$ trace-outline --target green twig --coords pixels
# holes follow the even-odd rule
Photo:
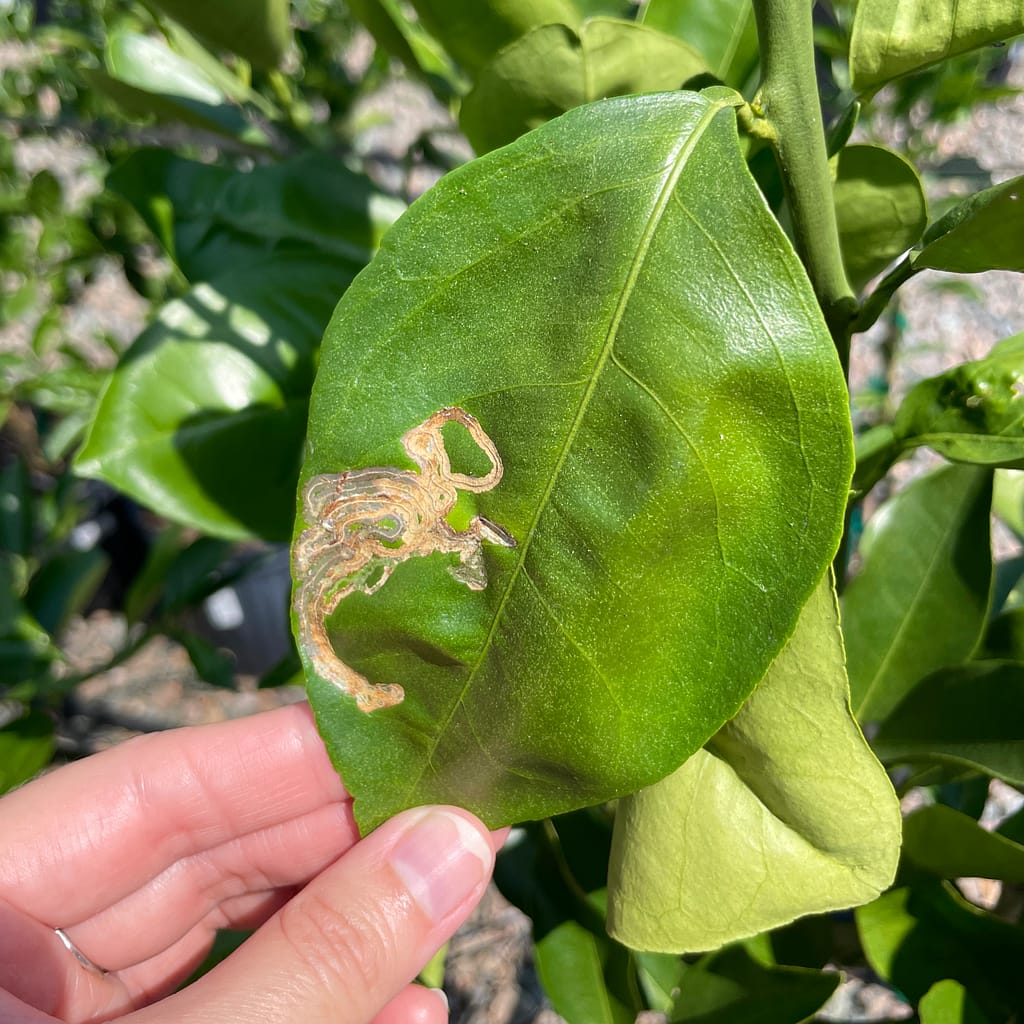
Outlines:
[[[796,247],[806,269],[844,369],[848,373],[851,326],[858,305],[848,283],[842,258],[815,71],[811,0],[753,0],[762,61],[762,81],[751,106],[775,152],[780,167],[792,221]]]

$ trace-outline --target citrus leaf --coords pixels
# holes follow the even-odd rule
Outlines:
[[[632,22],[606,18],[587,19],[577,31],[561,23],[539,26],[506,47],[480,71],[475,86],[463,101],[460,116],[461,127],[479,154],[499,147],[568,110],[599,98],[677,88],[686,80],[706,70],[702,57],[687,43]]]
[[[408,805],[453,800],[497,824],[549,815],[634,791],[675,769],[735,712],[781,647],[837,545],[851,469],[851,439],[842,374],[801,267],[750,178],[738,147],[732,93],[720,89],[604,101],[581,108],[448,175],[407,212],[340,304],[325,336],[313,397],[304,481],[367,466],[412,473],[400,439],[442,409],[458,406],[473,414],[504,463],[504,480],[488,492],[464,495],[464,505],[510,532],[518,548],[482,545],[487,586],[471,591],[446,572],[452,556],[410,557],[375,594],[354,593],[329,617],[326,644],[366,679],[405,686],[404,703],[368,714],[313,667],[315,616],[295,622],[319,727],[367,828]],[[299,516],[296,531],[322,538],[328,530]]]
[[[1024,176],[1019,176],[979,192],[958,204],[925,232],[920,246],[911,255],[911,262],[915,270],[927,268],[958,273],[977,273],[995,269],[1024,271],[1024,247],[1020,242],[1024,229]]]
[[[757,66],[759,51],[753,7],[747,0],[648,0],[641,13],[642,24],[686,41],[702,55],[711,73],[724,83],[738,89],[744,86]]]
[[[911,814],[904,821],[903,854],[918,867],[944,878],[969,877],[995,878],[1013,882],[1024,882],[1024,846],[983,828],[971,817],[947,806],[931,805]]]
[[[198,286],[162,307],[153,323],[134,342],[108,380],[75,467],[79,474],[101,479],[168,518],[226,539],[257,536],[280,541],[289,535],[317,344],[335,300],[356,271],[351,265],[322,256],[317,259],[277,257],[273,262],[242,269]]]
[[[950,460],[987,465],[1008,465],[1024,459],[1024,337],[1024,333],[1000,341],[984,359],[962,364],[934,377],[921,381],[912,388],[900,406],[893,425],[898,440],[906,447],[926,445]]]
[[[1024,740],[1021,736],[1020,723],[1024,718],[1024,666],[1015,663],[978,661],[940,671],[921,681],[883,723],[872,744],[876,752],[885,763],[929,763],[948,764],[974,769],[1001,778],[1014,785],[1024,785]]]
[[[921,1024],[991,1024],[988,1017],[984,1015],[962,985],[950,979],[945,979],[934,984],[920,1001],[919,1012]]]
[[[852,85],[857,93],[873,91],[889,80],[976,48],[1005,40],[1024,32],[1024,2],[1020,0],[911,0],[858,0],[854,17],[849,56]]]
[[[31,779],[50,762],[55,748],[54,725],[50,717],[39,711],[31,711],[0,729],[0,795]]]
[[[987,619],[992,570],[989,530],[992,480],[991,470],[955,464],[921,477],[881,508],[869,522],[863,540],[863,565],[844,593],[843,622],[853,707],[860,721],[883,720],[920,678],[943,665],[959,662],[971,654],[979,642]]]
[[[927,224],[927,204],[919,176],[910,163],[892,151],[872,145],[851,145],[842,149],[836,159],[836,174],[833,188],[843,259],[851,285],[858,291],[919,239]]]
[[[609,933],[631,948],[681,953],[714,948],[788,922],[802,915],[847,907],[872,899],[892,882],[900,847],[900,814],[893,788],[850,714],[837,609],[830,581],[823,581],[805,608],[792,638],[738,714],[673,775],[619,803],[609,874]]]

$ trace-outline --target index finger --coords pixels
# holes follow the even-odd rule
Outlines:
[[[307,705],[295,705],[243,719],[145,736],[58,770],[0,800],[0,897],[51,927],[83,920],[128,895],[180,859],[206,851],[238,837],[272,827],[348,797],[323,748]]]

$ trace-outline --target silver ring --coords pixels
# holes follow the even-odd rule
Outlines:
[[[101,977],[107,975],[108,971],[98,966],[82,953],[65,932],[60,928],[55,928],[54,932],[61,942],[83,968]]]

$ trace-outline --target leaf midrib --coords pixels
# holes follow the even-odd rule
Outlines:
[[[574,442],[594,391],[612,352],[618,332],[658,226],[690,157],[706,130],[718,113],[730,106],[727,101],[721,100],[710,104],[672,156],[668,174],[645,225],[600,350],[564,442],[525,538],[518,546],[519,556],[503,591],[479,655],[448,714],[437,730],[419,773],[409,784],[406,799],[415,792],[433,758],[441,739],[472,686],[489,650],[507,603],[524,566],[540,519],[548,504]]]

